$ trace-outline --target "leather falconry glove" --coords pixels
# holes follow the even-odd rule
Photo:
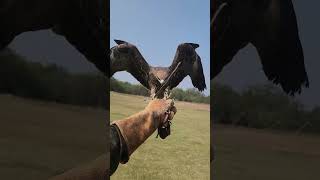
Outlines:
[[[171,121],[173,117],[177,110],[176,109],[173,100],[169,99],[168,100],[162,99],[155,99],[150,101],[146,108],[138,113],[135,114],[127,118],[120,120],[115,121],[111,124],[115,124],[118,128],[126,144],[128,153],[128,157],[150,136],[169,119]],[[126,163],[125,161],[120,163]]]

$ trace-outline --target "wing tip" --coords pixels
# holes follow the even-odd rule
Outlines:
[[[122,40],[116,39],[113,40],[119,45],[127,43],[127,42]]]
[[[197,89],[201,92],[203,92],[206,88],[207,90],[207,87],[205,82],[202,82],[196,86]]]
[[[302,89],[305,88],[309,88],[309,81],[307,77],[299,82],[292,84],[288,84],[281,82],[279,78],[275,78],[273,79],[269,79],[272,83],[276,85],[280,85],[285,94],[286,94],[293,97],[296,95],[300,95],[302,93]]]

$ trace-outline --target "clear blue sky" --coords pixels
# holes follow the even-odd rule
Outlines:
[[[127,41],[136,45],[149,64],[153,66],[169,66],[173,59],[178,44],[185,42],[190,42],[197,43],[201,46],[196,50],[202,59],[207,87],[205,94],[209,94],[210,82],[210,5],[210,0],[203,0],[199,1],[193,0],[111,0],[110,5],[111,9],[110,20],[110,47],[115,45],[114,39],[119,39]],[[117,79],[134,83],[138,83],[131,75],[125,72],[121,72],[114,75]],[[190,78],[188,77],[177,87],[185,88],[189,88],[193,87]]]

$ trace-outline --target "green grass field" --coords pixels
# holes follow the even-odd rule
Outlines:
[[[320,173],[319,169],[320,165],[320,135],[298,135],[293,133],[272,131],[268,130],[260,130],[218,125],[215,129],[216,159],[215,165],[214,179],[233,180],[316,180],[320,179]]]
[[[0,179],[7,180],[42,180],[65,171],[69,169],[91,161],[105,153],[105,147],[106,135],[105,130],[106,116],[107,112],[101,109],[95,109],[65,105],[35,101],[7,95],[0,95]]]
[[[178,112],[174,118],[171,129],[172,134],[164,140],[157,138],[155,133],[132,155],[129,162],[124,165],[120,165],[118,169],[111,179],[114,180],[155,180],[159,179],[168,180],[174,179],[189,180],[203,180],[210,179],[210,146],[210,127],[209,106],[202,104],[196,104],[180,102],[175,102]],[[111,105],[110,109],[111,119],[114,120],[124,118],[143,109],[147,104],[146,98],[137,96],[127,95],[111,92]]]
[[[0,179],[13,180],[29,180],[45,179],[79,165],[92,161],[105,152],[105,117],[107,112],[103,110],[36,101],[0,94]],[[319,166],[320,162],[320,135],[302,135],[266,130],[261,130],[217,125],[215,131],[216,157],[214,179],[233,180],[298,180],[303,179],[318,180],[320,176]],[[171,135],[166,140],[156,139],[154,134],[133,154],[129,162],[125,165],[120,165],[112,179],[189,179],[209,179],[209,116],[208,106],[181,102],[176,102],[178,112],[174,119]],[[122,118],[132,114],[144,108],[147,103],[143,97],[111,93],[111,115],[113,120]]]

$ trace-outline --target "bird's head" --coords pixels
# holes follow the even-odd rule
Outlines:
[[[133,52],[132,50],[134,47],[133,45],[125,41],[119,40],[114,40],[117,44],[117,45],[111,48],[110,51],[110,57],[111,61],[124,62],[126,62],[131,56]]]
[[[178,46],[178,47],[175,59],[176,59],[180,62],[181,62],[182,69],[187,72],[192,71],[192,66],[196,60],[197,59],[197,55],[196,50],[199,46],[198,44],[192,43],[183,43]]]

